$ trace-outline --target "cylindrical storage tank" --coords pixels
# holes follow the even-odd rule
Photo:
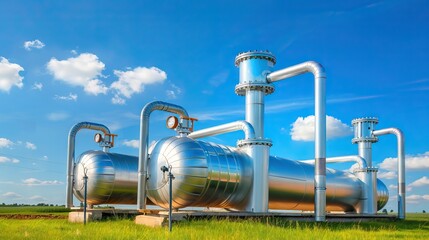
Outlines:
[[[138,157],[112,153],[108,153],[101,151],[89,151],[82,154],[79,159],[74,171],[74,184],[73,188],[75,196],[82,202],[84,201],[84,183],[83,178],[86,174],[88,178],[87,187],[87,202],[92,205],[107,204],[135,204],[137,197],[137,177]]]
[[[310,211],[314,210],[314,165],[304,163],[297,161],[293,161],[271,156],[269,170],[269,209],[278,209],[299,210]],[[362,182],[358,179],[353,174],[341,171],[337,171],[332,169],[327,169],[326,180],[327,187],[326,194],[327,211],[337,211],[354,212],[356,204],[359,202],[362,190]]]
[[[173,208],[180,208],[193,206],[231,208],[242,210],[246,206],[252,182],[252,166],[250,157],[243,151],[239,149],[202,141],[198,141],[185,137],[171,137],[160,140],[149,150],[150,154],[148,166],[149,177],[147,185],[148,197],[148,204],[155,204],[168,209],[168,173],[161,172],[161,167],[165,166],[170,168],[175,178],[173,182]],[[88,203],[93,205],[106,204],[136,204],[138,177],[137,179],[138,161],[137,157],[100,151],[88,151],[81,155],[75,168],[74,183],[74,194],[82,202],[84,198],[84,185],[83,178],[86,172],[88,179]],[[314,210],[314,165],[304,163],[271,156],[269,166],[269,208],[285,210]],[[327,169],[327,210],[353,212],[361,196],[362,182],[351,173]],[[379,211],[387,203],[389,194],[387,188],[381,181],[377,179],[377,198]]]
[[[184,137],[171,137],[163,139],[156,143],[151,152],[148,167],[149,172],[147,185],[148,197],[154,204],[166,208],[169,206],[169,196],[168,173],[160,171],[163,166],[169,168],[174,176],[173,185],[173,208],[181,208],[190,206],[199,207],[217,207],[242,209],[245,205],[252,180],[252,166],[248,155],[243,152],[233,148],[201,141],[196,141],[190,138]]]

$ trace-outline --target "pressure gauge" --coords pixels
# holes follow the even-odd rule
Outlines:
[[[96,133],[94,137],[94,141],[97,143],[99,143],[103,141],[103,138],[101,134],[100,133]]]
[[[174,116],[169,116],[166,121],[167,128],[172,129],[174,129],[178,126],[179,122],[178,118]]]

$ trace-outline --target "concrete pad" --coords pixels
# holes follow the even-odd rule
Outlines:
[[[68,221],[70,222],[77,223],[83,223],[84,221],[84,213],[82,212],[70,212],[68,217]],[[88,222],[100,220],[102,219],[102,212],[97,211],[91,212],[93,211],[88,211],[86,214],[87,223]]]
[[[147,226],[152,227],[158,227],[167,226],[168,224],[168,217],[164,216],[159,216],[141,215],[137,215],[135,219],[135,223],[138,224]]]

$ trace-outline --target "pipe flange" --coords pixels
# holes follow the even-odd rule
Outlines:
[[[241,148],[241,147],[255,145],[264,145],[270,147],[273,145],[271,140],[269,139],[244,139],[246,140],[241,140],[237,141],[237,146]]]
[[[368,167],[366,168],[362,168],[354,169],[353,171],[354,173],[363,172],[378,172],[378,168],[374,167]]]
[[[264,51],[261,51],[255,50],[253,51],[243,52],[238,54],[235,59],[235,64],[237,67],[239,66],[241,62],[251,59],[263,59],[269,61],[274,65],[276,63],[276,59],[274,55],[269,51],[268,50]]]
[[[358,123],[366,122],[370,122],[376,124],[378,124],[378,118],[374,117],[363,117],[361,118],[357,118],[352,120],[352,125],[354,125]]]
[[[352,143],[355,144],[361,142],[369,142],[373,143],[378,142],[378,137],[361,137],[357,138],[353,138],[352,140]]]
[[[242,83],[235,86],[235,93],[240,96],[245,96],[247,90],[253,90],[262,91],[267,95],[268,95],[274,92],[275,89],[273,85],[271,84],[264,84],[246,83]]]

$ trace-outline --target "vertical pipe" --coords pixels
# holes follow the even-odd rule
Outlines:
[[[326,217],[326,109],[326,74],[322,65],[313,61],[309,61],[303,63],[270,73],[267,77],[268,82],[274,82],[309,72],[313,73],[315,84],[315,174],[314,178],[315,194],[315,221],[325,221]]]
[[[155,101],[145,105],[141,111],[140,124],[140,137],[139,156],[138,173],[137,206],[138,210],[146,208],[146,191],[147,169],[148,152],[149,134],[149,122],[151,113],[156,110],[164,111],[178,114],[182,117],[189,117],[188,113],[183,107],[173,104],[160,101]]]
[[[68,137],[68,142],[67,165],[67,174],[66,197],[66,207],[69,208],[73,207],[73,190],[74,172],[75,150],[75,139],[78,132],[82,129],[90,129],[100,131],[106,134],[110,134],[110,129],[105,126],[101,124],[94,123],[88,122],[81,122],[76,124],[70,129]]]
[[[172,229],[172,197],[173,192],[172,183],[173,177],[174,177],[172,173],[171,172],[171,166],[169,169],[169,175],[168,173],[169,179],[169,230],[171,233]]]
[[[275,58],[270,52],[264,51],[250,51],[238,55],[235,60],[235,65],[240,68],[239,83],[234,90],[238,95],[245,96],[245,120],[251,124],[255,131],[255,139],[251,139],[242,141],[242,146],[245,146],[246,151],[252,160],[253,176],[252,187],[250,191],[249,200],[246,207],[246,211],[259,212],[268,212],[268,196],[269,192],[268,179],[269,149],[271,145],[271,141],[264,139],[264,96],[271,93],[275,90],[267,81],[266,76],[270,73],[272,68],[275,63]]]
[[[379,136],[389,134],[394,134],[397,138],[397,150],[398,172],[398,219],[405,219],[406,206],[406,202],[405,173],[405,140],[404,135],[400,129],[394,128],[388,128],[386,129],[373,131],[373,136]]]
[[[84,180],[84,225],[86,225],[87,219],[87,182],[88,178],[86,174],[86,172],[83,178]]]

